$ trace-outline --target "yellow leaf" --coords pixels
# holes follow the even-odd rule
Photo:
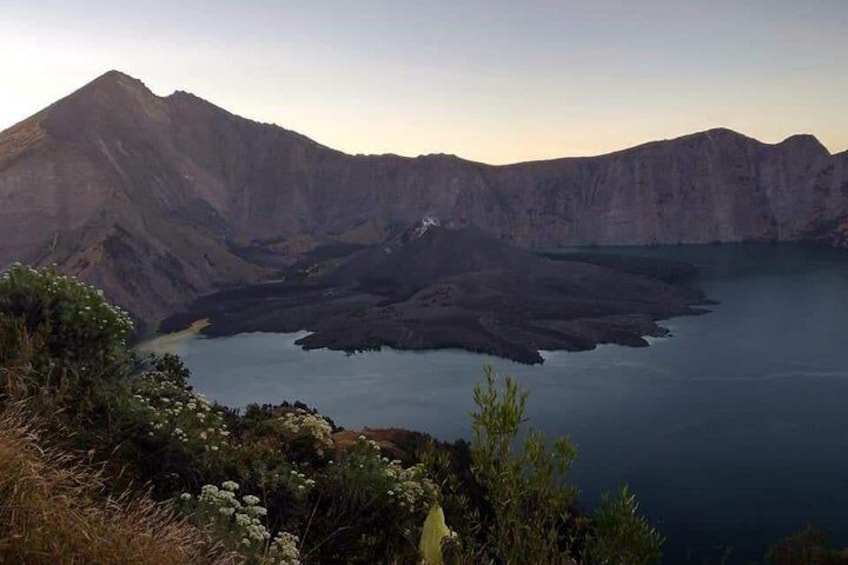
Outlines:
[[[456,535],[447,527],[443,510],[440,505],[434,505],[430,510],[425,520],[420,541],[419,548],[422,558],[422,563],[426,565],[444,565],[441,549],[442,540],[445,538],[450,538]]]

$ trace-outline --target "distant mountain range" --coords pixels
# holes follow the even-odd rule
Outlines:
[[[848,152],[831,155],[812,135],[796,135],[772,146],[722,128],[647,144],[598,157],[568,158],[495,167],[442,154],[408,158],[392,155],[353,156],[325,147],[293,131],[240,118],[185,91],[158,98],[138,80],[112,70],[72,94],[0,134],[0,268],[12,262],[53,263],[105,289],[111,298],[147,322],[157,321],[211,290],[273,278],[279,269],[321,246],[382,243],[425,216],[477,227],[497,237],[524,247],[547,248],[577,245],[662,244],[755,241],[817,241],[844,244],[848,238]]]

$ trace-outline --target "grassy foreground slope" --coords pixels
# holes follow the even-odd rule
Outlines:
[[[59,449],[48,447],[23,408],[8,405],[0,413],[0,563],[130,563],[142,565],[209,563],[222,565],[236,562],[236,558],[204,531],[194,526],[170,504],[154,502],[150,497],[129,491],[112,495],[101,472]]]

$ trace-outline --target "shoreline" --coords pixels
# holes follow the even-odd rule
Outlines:
[[[133,351],[143,354],[157,354],[174,353],[175,348],[188,339],[193,338],[201,334],[202,330],[212,325],[209,318],[201,318],[194,321],[183,329],[155,336],[139,343],[132,348]]]

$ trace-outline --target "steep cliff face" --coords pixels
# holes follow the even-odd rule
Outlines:
[[[767,145],[728,130],[713,130],[593,158],[572,158],[495,167],[440,154],[415,158],[346,155],[279,127],[242,119],[185,92],[157,98],[139,81],[113,70],[34,116],[0,134],[0,267],[15,260],[57,264],[106,288],[113,298],[146,320],[156,320],[196,296],[222,286],[259,280],[270,273],[256,259],[258,250],[283,262],[321,242],[377,243],[424,215],[473,224],[504,239],[535,248],[574,245],[814,239],[843,241],[848,233],[848,152],[832,156],[812,136],[794,136],[777,145]]]
[[[833,217],[845,208],[845,170],[836,171],[839,162],[813,136],[794,136],[777,145],[767,145],[728,130],[718,129],[663,142],[656,142],[601,157],[522,164],[499,169],[501,186],[523,187],[507,193],[508,208],[515,211],[515,227],[520,239],[535,246],[556,243],[604,244],[705,243],[716,241],[795,240],[804,236],[815,224]]]

